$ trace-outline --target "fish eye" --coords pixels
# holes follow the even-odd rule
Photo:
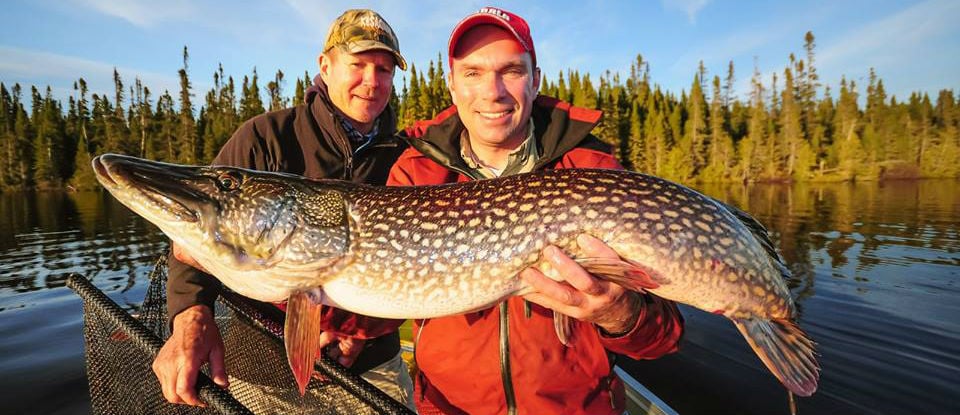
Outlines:
[[[218,187],[222,190],[228,191],[237,189],[240,185],[240,181],[232,175],[227,173],[222,173],[217,179],[217,183]]]

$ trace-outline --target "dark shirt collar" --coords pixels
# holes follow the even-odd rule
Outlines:
[[[379,119],[374,121],[374,125],[370,132],[366,134],[362,133],[353,126],[353,124],[344,117],[338,117],[344,130],[352,145],[356,148],[364,145],[372,141],[379,133]]]

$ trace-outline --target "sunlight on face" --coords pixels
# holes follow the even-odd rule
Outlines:
[[[321,76],[327,86],[328,94],[334,106],[353,123],[356,128],[364,133],[371,131],[374,122],[387,105],[391,94],[395,62],[393,56],[389,52],[375,50],[352,54],[340,51],[335,48],[319,57],[320,71]]]
[[[480,25],[463,35],[455,50],[449,86],[453,102],[457,105],[459,115],[469,133],[470,140],[475,144],[514,148],[526,138],[528,121],[539,86],[539,70],[532,67],[530,55],[510,33],[501,28],[490,25]]]

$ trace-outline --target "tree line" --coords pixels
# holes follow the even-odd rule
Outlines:
[[[749,96],[742,99],[734,95],[735,71],[731,61],[724,77],[709,76],[701,61],[689,88],[676,95],[651,82],[648,63],[639,54],[626,77],[608,71],[599,76],[596,87],[589,73],[571,69],[542,77],[539,93],[563,99],[577,106],[602,110],[604,115],[593,133],[614,147],[618,157],[627,168],[683,182],[875,180],[894,178],[960,178],[960,111],[953,90],[943,89],[932,100],[926,92],[915,92],[905,99],[887,95],[882,79],[871,68],[863,101],[856,81],[841,79],[838,93],[821,83],[815,67],[815,38],[809,31],[805,37],[805,57],[789,56],[789,64],[766,80],[754,67]],[[77,79],[66,107],[52,96],[51,88],[24,90],[18,83],[9,88],[0,82],[0,189],[49,188],[91,188],[97,186],[89,163],[95,154],[112,152],[186,164],[207,164],[239,125],[253,116],[302,102],[312,80],[308,73],[296,79],[292,97],[284,96],[285,74],[280,70],[262,87],[256,68],[238,84],[219,67],[213,74],[213,86],[197,104],[188,72],[189,54],[185,46],[177,96],[165,91],[154,99],[154,93],[137,78],[129,87],[114,70],[114,96],[90,94],[83,78]],[[400,128],[435,115],[451,104],[440,54],[423,72],[412,65],[391,98]]]

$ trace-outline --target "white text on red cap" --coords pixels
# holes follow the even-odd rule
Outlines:
[[[479,10],[478,13],[481,13],[494,15],[504,20],[509,21],[510,19],[509,15],[508,15],[501,10],[493,7],[484,7]]]

